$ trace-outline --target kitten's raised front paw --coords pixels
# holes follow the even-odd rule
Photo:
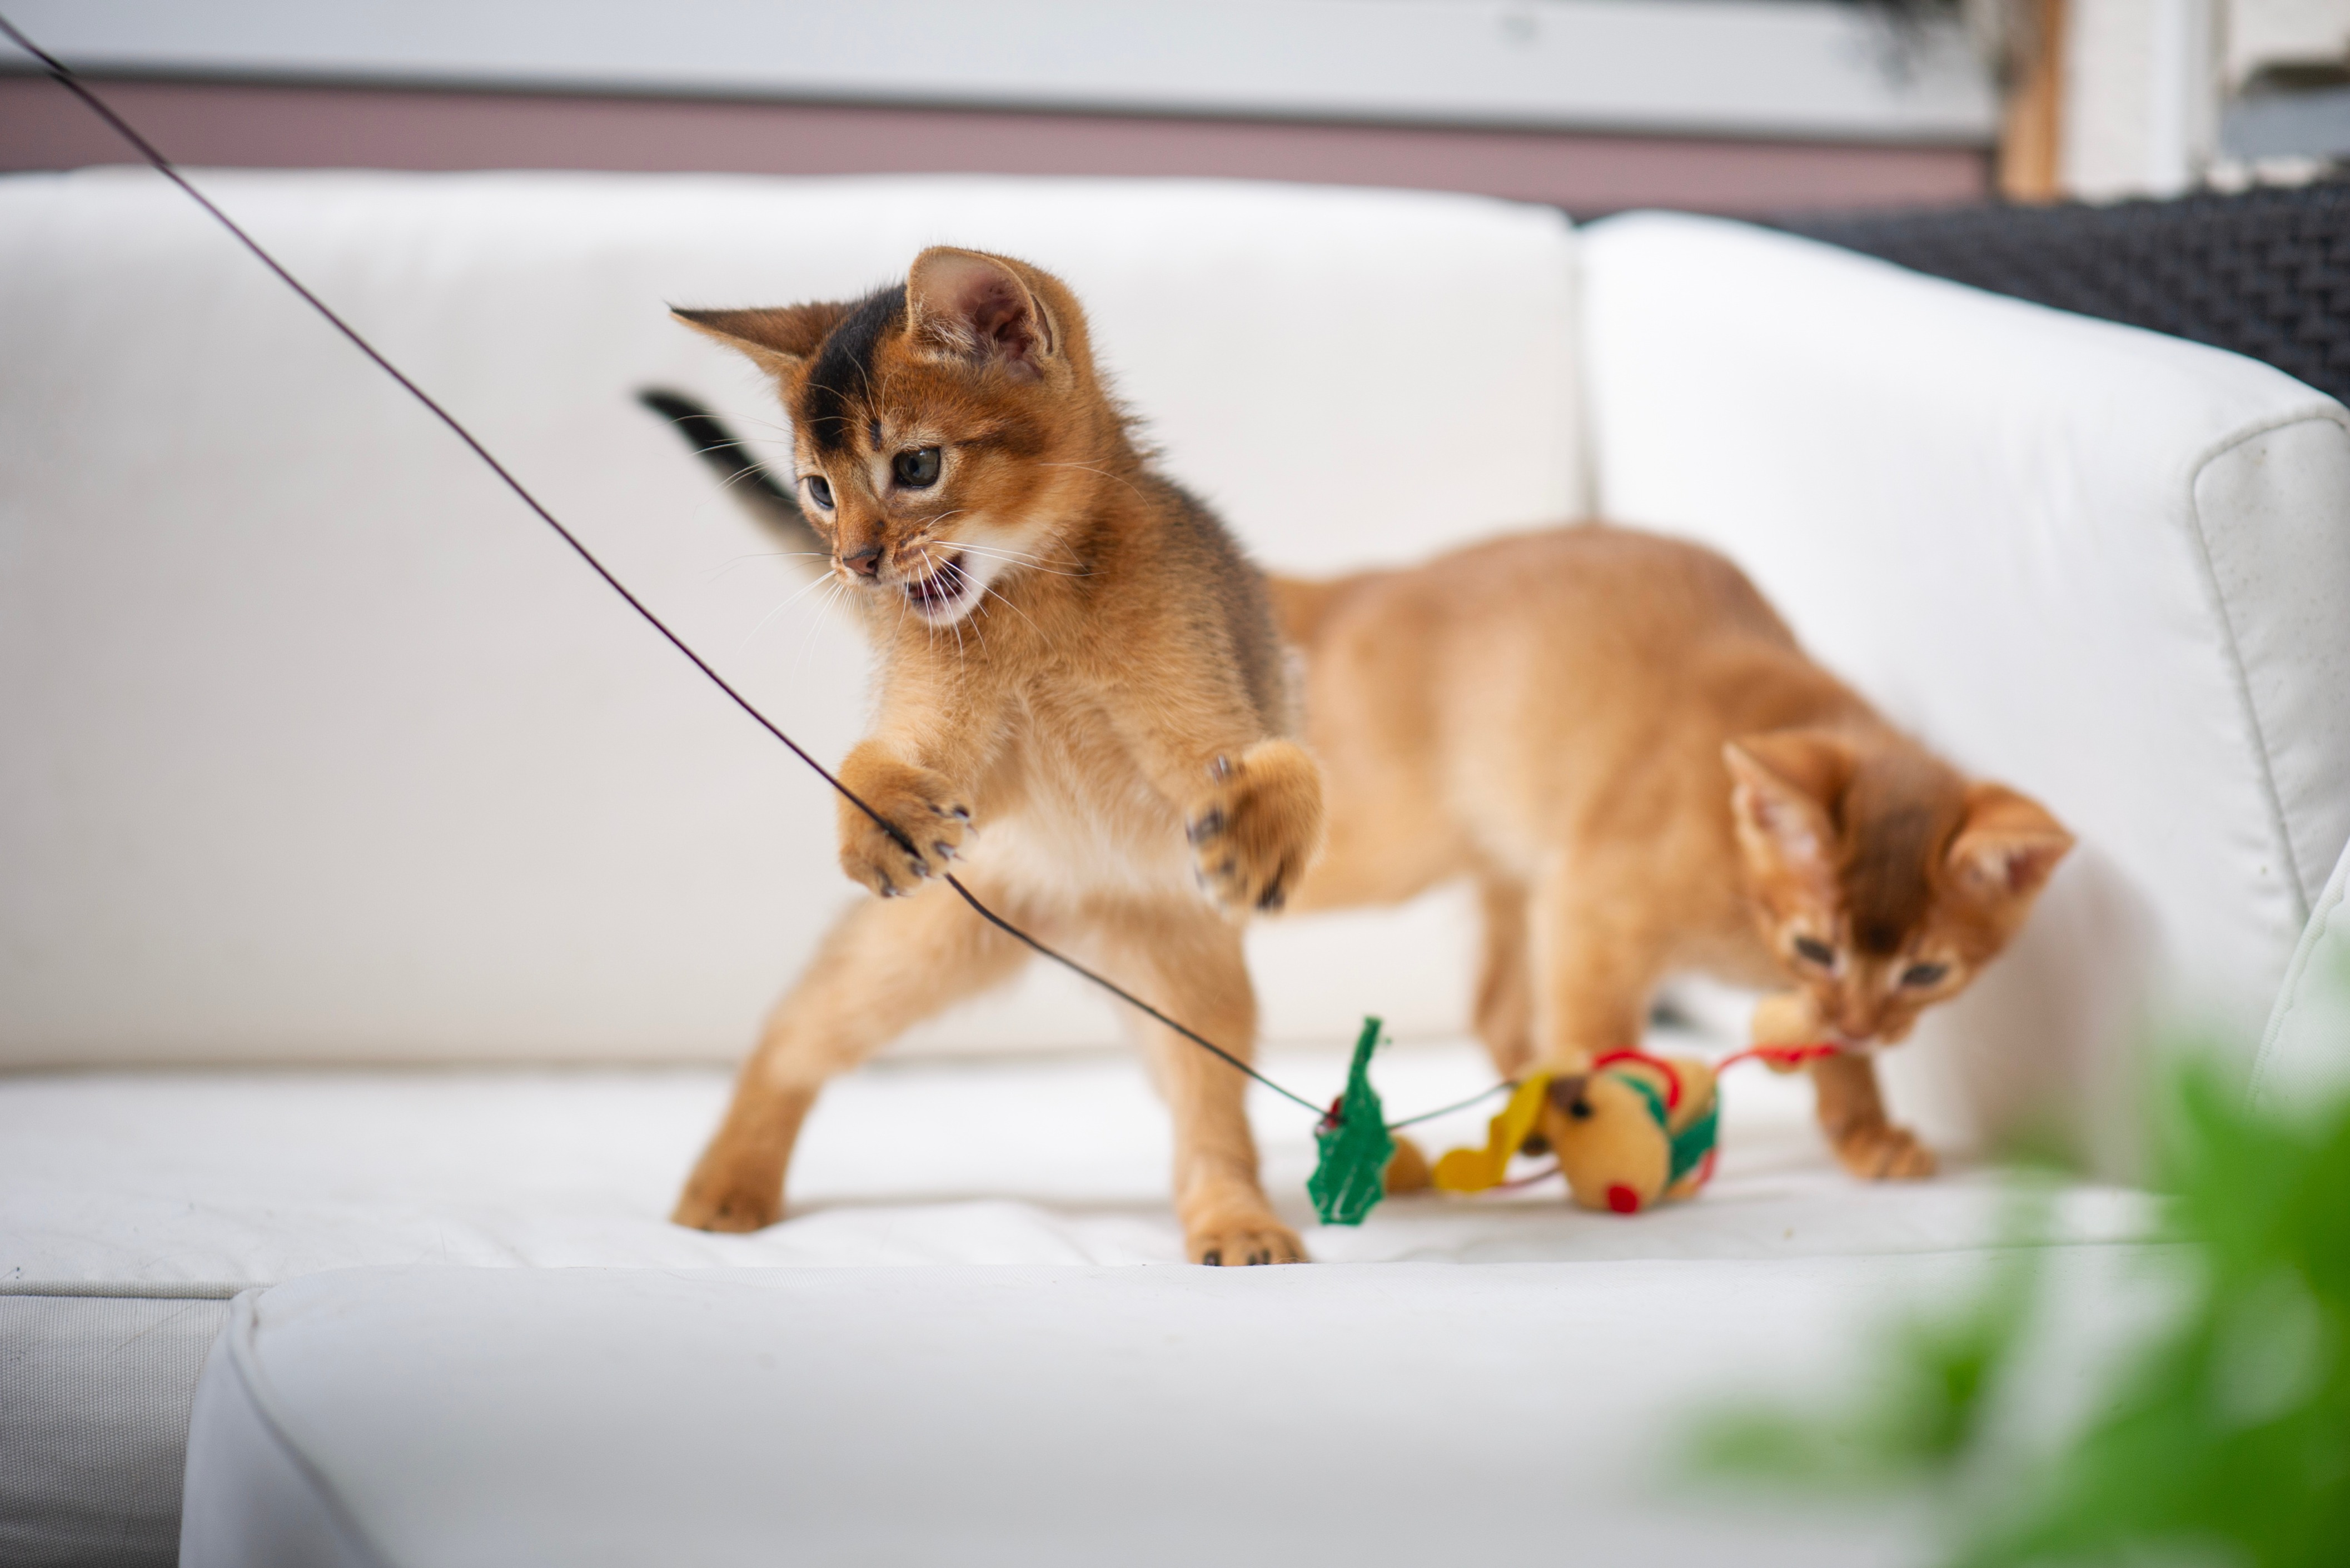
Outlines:
[[[1189,1231],[1186,1238],[1187,1254],[1192,1262],[1211,1266],[1241,1266],[1304,1262],[1307,1257],[1298,1236],[1268,1213],[1236,1216],[1204,1224]]]
[[[1279,910],[1320,847],[1324,819],[1321,778],[1317,765],[1303,749],[1286,741],[1263,742],[1235,757],[1218,756],[1209,766],[1209,786],[1188,805],[1185,830],[1194,851],[1196,876],[1218,904],[1228,910]]]
[[[1938,1168],[1935,1155],[1907,1128],[1881,1123],[1846,1130],[1835,1143],[1839,1161],[1849,1173],[1864,1179],[1918,1179],[1932,1176]]]
[[[913,893],[926,878],[944,874],[973,831],[971,808],[949,778],[931,771],[897,762],[853,754],[842,770],[843,784],[893,826],[913,847],[912,853],[850,800],[839,802],[840,862],[847,877],[883,898]]]

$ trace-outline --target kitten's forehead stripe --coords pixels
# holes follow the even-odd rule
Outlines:
[[[1934,894],[1929,873],[1957,826],[1958,801],[1940,770],[1907,759],[1866,769],[1856,778],[1844,804],[1845,827],[1851,853],[1841,877],[1853,940],[1864,954],[1881,957],[1895,954],[1925,920]]]
[[[819,450],[837,452],[847,450],[852,427],[849,399],[873,383],[875,352],[890,329],[902,324],[908,302],[903,284],[879,290],[848,314],[827,337],[806,383],[802,412],[810,439]]]

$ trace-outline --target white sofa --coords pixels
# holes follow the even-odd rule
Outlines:
[[[423,413],[152,175],[109,170],[0,183],[0,1557],[20,1562],[352,1563],[1191,1560],[1411,1559],[1474,1541],[1520,1552],[1575,1534],[1601,1560],[1898,1561],[1919,1550],[1915,1523],[1665,1507],[1659,1459],[1689,1402],[1746,1380],[1816,1379],[1891,1303],[1956,1289],[2000,1235],[1997,1179],[1965,1158],[2020,1125],[2063,1124],[2090,1171],[2060,1204],[2060,1270],[2104,1301],[2154,1211],[2131,1190],[2123,1089],[2159,1021],[2211,1023],[2280,1086],[2350,1067],[2350,1040],[2320,1010],[2350,836],[2350,425],[2338,404],[2227,353],[1997,298],[1741,224],[1637,214],[1574,232],[1553,213],[1450,196],[1170,182],[219,174],[203,180],[266,244],[453,410],[770,714],[821,755],[845,751],[864,708],[858,647],[633,392],[680,386],[768,440],[775,415],[746,370],[666,321],[662,303],[770,303],[869,288],[932,240],[1009,249],[1062,272],[1088,303],[1101,352],[1186,479],[1278,570],[1328,571],[1589,511],[1707,539],[1742,560],[1818,651],[1950,755],[2044,798],[2083,839],[2012,954],[1889,1064],[1897,1106],[1960,1159],[1936,1183],[1862,1189],[1827,1168],[1796,1085],[1732,1078],[1722,1175],[1700,1202],[1629,1221],[1569,1212],[1555,1195],[1391,1205],[1358,1231],[1308,1231],[1312,1271],[1188,1271],[1162,1201],[1167,1137],[1106,1004],[1049,974],[938,1023],[827,1098],[795,1167],[799,1218],[747,1239],[681,1232],[660,1220],[763,1007],[842,903],[825,790],[639,625]],[[1466,904],[1444,894],[1406,910],[1267,925],[1253,939],[1276,1073],[1327,1094],[1358,1015],[1378,1011],[1405,1042],[1378,1069],[1399,1115],[1469,1092]],[[1256,1106],[1275,1196],[1301,1220],[1311,1128],[1274,1100]]]

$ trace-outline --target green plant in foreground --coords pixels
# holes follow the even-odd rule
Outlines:
[[[2157,1129],[2158,1187],[2172,1199],[2170,1231],[2186,1268],[2185,1302],[2126,1356],[2082,1429],[2053,1455],[2027,1454],[1997,1413],[2047,1303],[2028,1250],[2002,1255],[1974,1303],[1955,1316],[1909,1323],[1898,1332],[1869,1402],[1836,1418],[1755,1414],[1718,1420],[1702,1435],[1700,1459],[1712,1469],[1818,1484],[1926,1484],[1963,1499],[1950,1559],[1962,1568],[2131,1562],[2208,1562],[2272,1568],[2350,1564],[2350,1098],[2303,1115],[2255,1108],[2220,1070],[2197,1064],[2172,1075]]]

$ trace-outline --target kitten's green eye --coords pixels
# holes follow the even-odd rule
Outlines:
[[[1940,982],[1948,974],[1948,966],[1940,963],[1917,963],[1904,970],[1901,979],[1902,985],[1921,988],[1932,986]]]
[[[935,483],[941,472],[941,448],[927,447],[915,451],[898,453],[892,462],[893,476],[899,485],[910,489],[925,489]]]
[[[1826,943],[1810,936],[1797,936],[1793,942],[1794,950],[1801,959],[1823,967],[1833,967],[1835,956],[1834,950]]]
[[[834,510],[834,497],[827,480],[823,475],[810,475],[805,481],[806,487],[817,506],[826,511]]]

